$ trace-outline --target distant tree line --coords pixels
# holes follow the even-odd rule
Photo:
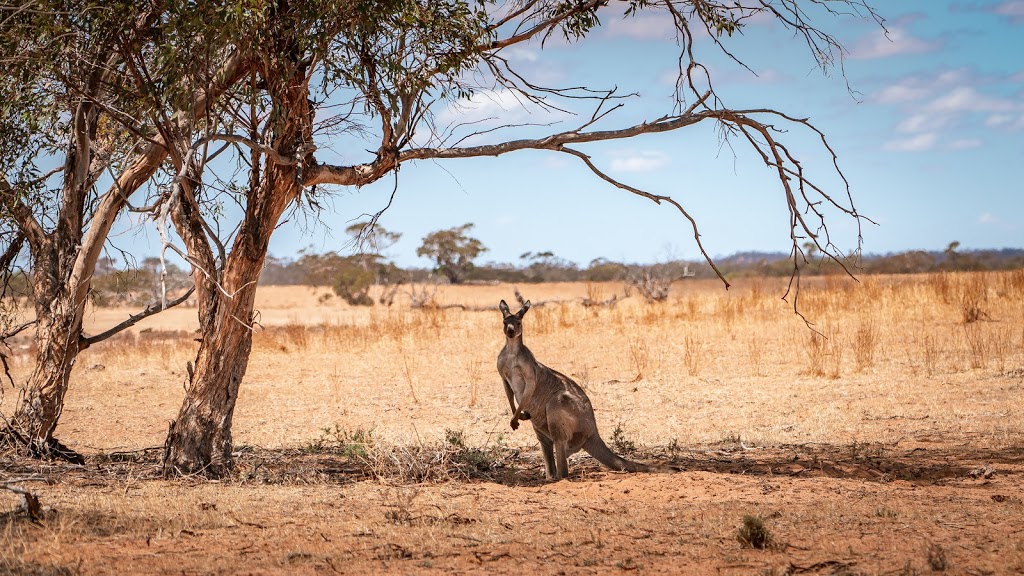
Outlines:
[[[300,250],[295,258],[268,256],[259,281],[261,285],[295,285],[331,288],[336,295],[352,305],[373,305],[369,289],[375,285],[384,287],[377,299],[380,304],[391,304],[400,286],[416,283],[511,283],[632,281],[645,277],[667,281],[686,278],[715,278],[716,274],[705,261],[676,260],[650,264],[626,263],[599,258],[582,267],[549,251],[523,253],[517,262],[488,262],[475,265],[474,260],[487,249],[479,240],[468,236],[471,224],[430,233],[416,253],[435,260],[434,268],[403,268],[380,254],[400,239],[400,234],[359,223],[347,228],[350,250],[318,253],[309,248]],[[974,250],[960,250],[960,242],[951,242],[944,251],[917,250],[876,255],[865,255],[845,262],[848,269],[857,275],[930,273],[945,271],[974,271],[1024,269],[1024,249],[1014,248]],[[94,304],[102,306],[146,305],[160,299],[161,290],[178,293],[190,282],[188,272],[169,262],[162,268],[158,259],[150,256],[123,269],[110,258],[100,258],[90,296]],[[788,254],[780,252],[742,252],[718,260],[720,269],[730,278],[755,277],[788,277],[792,271],[792,260]],[[846,271],[833,260],[817,258],[813,250],[809,250],[809,260],[800,266],[803,275],[843,275]],[[12,292],[30,297],[27,280],[15,278],[10,287]]]
[[[597,282],[625,280],[630,273],[652,272],[661,276],[715,278],[714,271],[703,261],[677,260],[652,264],[623,263],[601,258],[595,259],[585,266],[554,256],[551,252],[526,253],[517,263],[492,262],[476,265],[465,275],[464,282],[471,283],[501,282],[508,283],[575,282]],[[1024,268],[1024,249],[999,249],[971,250],[956,253],[958,258],[950,258],[944,251],[926,251],[918,250],[877,255],[864,255],[857,261],[850,260],[847,267],[855,274],[903,274],[954,271],[1009,270]],[[787,253],[743,252],[721,259],[720,269],[729,277],[777,276],[788,277],[792,270],[792,261]],[[330,285],[325,282],[311,282],[308,270],[320,255],[302,253],[295,259],[270,257],[260,281],[263,285]],[[821,262],[812,260],[803,266],[802,273],[808,275],[845,274],[839,265],[831,261]],[[428,268],[399,268],[409,282],[425,282],[437,276]]]

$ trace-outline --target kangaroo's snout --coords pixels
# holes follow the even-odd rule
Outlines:
[[[516,328],[513,324],[509,323],[504,325],[504,331],[506,335],[510,338],[514,337],[516,332]]]

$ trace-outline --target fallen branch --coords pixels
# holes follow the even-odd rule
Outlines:
[[[598,300],[587,297],[583,297],[579,300],[583,306],[588,308],[595,307],[614,307],[619,301],[619,294],[615,294],[605,300]]]
[[[26,477],[5,480],[0,483],[0,488],[18,494],[21,498],[21,502],[18,508],[12,511],[11,514],[25,513],[32,522],[38,523],[43,517],[41,505],[37,496],[33,493],[19,485],[26,482],[35,481],[45,481],[44,478],[37,476],[30,476]]]

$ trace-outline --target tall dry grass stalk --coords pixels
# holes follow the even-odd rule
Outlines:
[[[973,369],[979,369],[987,366],[990,353],[990,343],[989,339],[980,326],[976,323],[965,323],[963,326],[963,332],[969,354],[970,367]]]
[[[639,337],[635,337],[629,340],[629,352],[631,361],[636,372],[636,375],[633,381],[638,382],[644,378],[647,373],[650,361],[650,350],[646,341]]]
[[[684,352],[683,359],[688,375],[694,377],[699,376],[704,366],[705,360],[705,348],[704,341],[698,336],[687,334],[684,340]]]
[[[930,377],[935,375],[938,357],[938,351],[934,337],[930,335],[925,335],[923,341],[922,358],[926,373]]]
[[[853,344],[854,358],[856,369],[859,372],[874,365],[876,349],[878,344],[879,336],[878,331],[872,319],[862,321],[854,335]]]
[[[748,343],[748,357],[751,368],[751,374],[754,376],[763,376],[763,364],[766,346],[765,339],[755,336],[750,339]]]
[[[959,304],[961,317],[964,324],[969,324],[984,319],[989,319],[990,317],[986,309],[988,304],[988,274],[983,273],[958,276],[957,291],[957,303]]]
[[[844,344],[840,332],[836,329],[832,329],[823,334],[815,332],[810,333],[805,342],[805,350],[808,360],[807,373],[813,376],[831,379],[838,379],[841,374]]]

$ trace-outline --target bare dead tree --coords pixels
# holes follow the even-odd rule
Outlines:
[[[641,296],[648,302],[662,302],[668,299],[675,278],[669,275],[662,273],[658,273],[648,269],[646,269],[627,275],[627,283],[637,289]]]

